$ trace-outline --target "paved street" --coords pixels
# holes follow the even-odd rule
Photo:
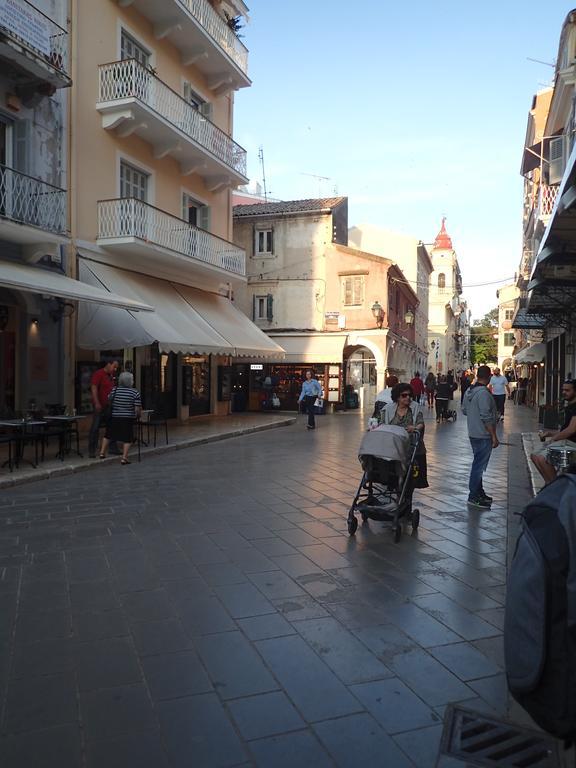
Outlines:
[[[346,533],[346,514],[361,474],[356,454],[364,421],[356,413],[321,417],[316,433],[307,433],[302,420],[296,425],[149,458],[130,467],[102,466],[96,470],[4,490],[0,502],[0,691],[2,706],[0,765],[6,768],[193,768],[224,766],[305,767],[375,765],[396,768],[436,766],[444,709],[450,701],[502,715],[508,712],[501,651],[507,537],[508,452],[516,450],[511,488],[518,504],[526,490],[519,449],[502,446],[494,455],[484,488],[496,498],[491,512],[466,510],[469,457],[465,420],[439,426],[429,420],[427,432],[430,489],[416,494],[423,518],[416,537],[407,532],[396,545],[389,530],[372,521],[351,540]],[[535,429],[531,413],[509,411],[504,433]]]

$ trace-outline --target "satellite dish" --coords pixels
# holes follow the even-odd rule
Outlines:
[[[512,328],[512,324],[511,320],[504,320],[501,324],[501,326],[504,331],[508,331]]]

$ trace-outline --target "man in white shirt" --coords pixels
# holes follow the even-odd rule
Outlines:
[[[504,414],[506,396],[510,394],[510,390],[508,381],[506,377],[502,375],[500,369],[496,367],[490,380],[489,384],[489,388],[494,398],[499,416],[499,419],[504,419]]]

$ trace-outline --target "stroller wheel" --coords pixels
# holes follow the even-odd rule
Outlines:
[[[362,511],[361,512],[361,516],[363,523],[366,523],[369,518],[368,514],[366,512]]]
[[[456,422],[457,418],[457,412],[455,411],[453,411],[453,422]]]
[[[411,515],[411,522],[412,530],[415,531],[418,529],[420,520],[420,514],[419,509],[413,509]]]
[[[356,517],[353,517],[348,519],[348,531],[350,536],[353,536],[355,534],[358,527],[358,522]]]
[[[394,540],[396,544],[400,541],[402,534],[402,527],[400,523],[399,523],[395,526],[394,531]]]

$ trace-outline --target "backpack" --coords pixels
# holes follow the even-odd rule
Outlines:
[[[504,632],[504,652],[508,686],[512,695],[542,729],[569,742],[576,738],[576,476],[565,474],[544,488],[524,510],[521,535],[518,540],[508,579]]]

